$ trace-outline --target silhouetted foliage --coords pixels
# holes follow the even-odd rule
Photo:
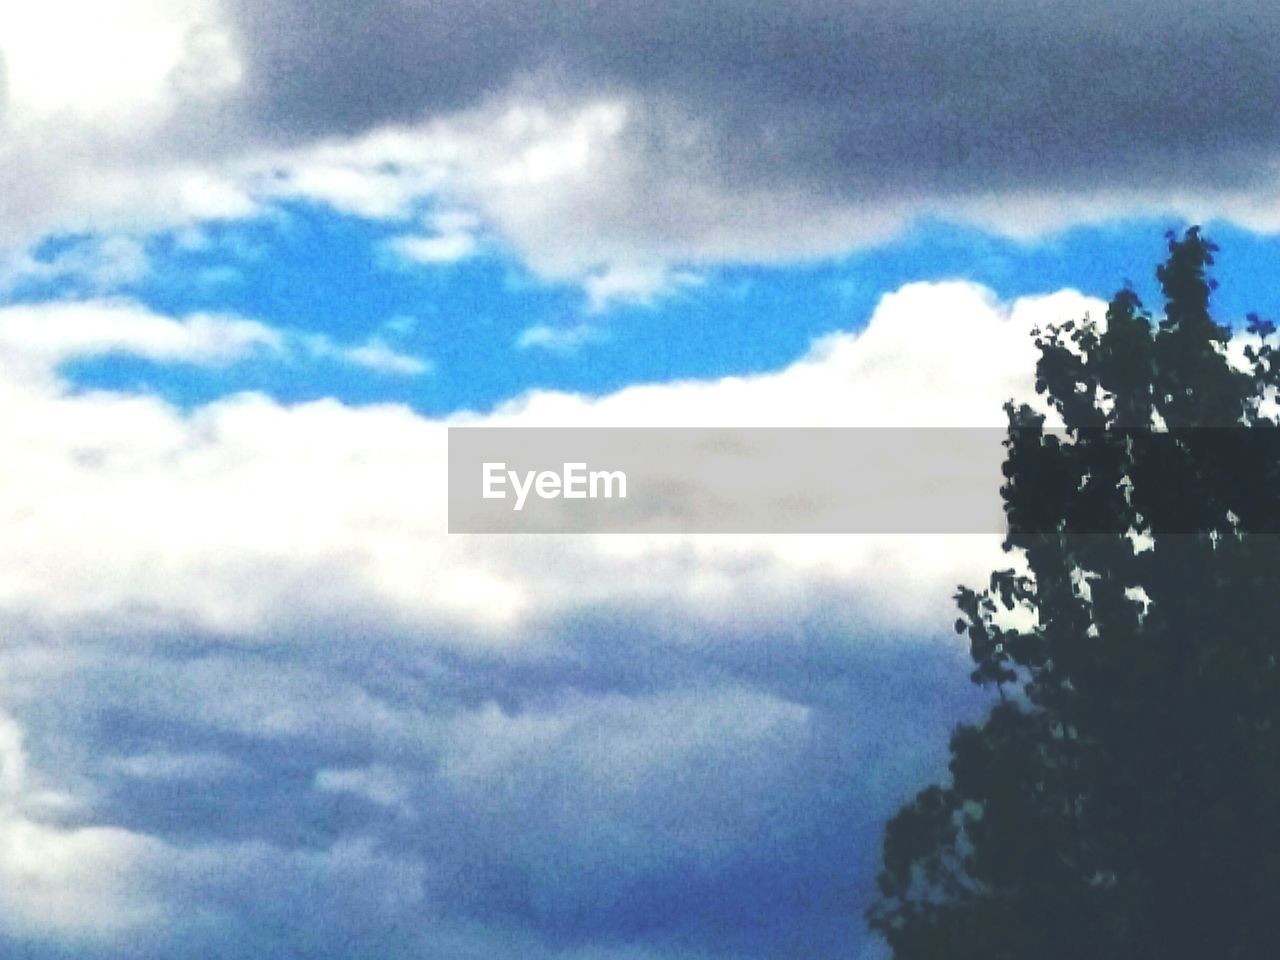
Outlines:
[[[867,916],[901,960],[1053,960],[1057,958],[1273,958],[1280,951],[1280,537],[1251,531],[1275,528],[1280,514],[1280,480],[1276,460],[1232,439],[1276,426],[1266,409],[1280,380],[1280,356],[1267,342],[1274,328],[1251,317],[1239,343],[1209,313],[1214,246],[1195,228],[1169,238],[1169,259],[1156,271],[1166,301],[1163,319],[1155,323],[1132,290],[1117,293],[1102,324],[1088,318],[1038,333],[1037,388],[1066,422],[1066,434],[1055,434],[1029,406],[1008,404],[1004,497],[1009,530],[1005,546],[1020,566],[993,573],[985,590],[959,589],[957,632],[968,633],[977,683],[998,685],[1002,697],[983,724],[959,728],[952,738],[949,780],[924,790],[889,822],[877,897]]]

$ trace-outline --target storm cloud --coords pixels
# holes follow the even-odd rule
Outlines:
[[[658,110],[669,104],[710,133],[718,168],[731,179],[784,176],[838,197],[914,199],[1023,190],[1206,188],[1271,183],[1273,154],[1280,143],[1273,106],[1280,94],[1280,65],[1272,54],[1280,35],[1280,15],[1271,3],[1230,3],[1209,18],[1200,4],[1143,0],[1065,5],[1025,0],[870,0],[784,4],[721,0],[712,3],[424,2],[377,0],[371,3],[239,3],[234,13],[245,56],[250,112],[264,128],[302,135],[355,134],[380,124],[464,111],[520,82],[545,77],[571,95],[634,97]]]
[[[0,153],[13,180],[0,209],[11,243],[52,229],[138,231],[183,221],[253,215],[292,195],[379,217],[409,218],[424,206],[459,206],[539,275],[628,291],[645,276],[638,298],[666,285],[678,265],[801,260],[876,244],[919,217],[959,220],[1025,235],[1128,214],[1226,217],[1259,229],[1280,225],[1277,178],[1280,13],[1266,2],[1235,2],[1209,16],[1187,1],[1056,4],[1027,0],[681,3],[373,0],[369,3],[128,0],[133,13],[91,44],[50,12],[9,13],[5,121]],[[471,236],[435,235],[429,225],[401,248],[463,257],[476,248]],[[26,55],[27,45],[48,36],[77,39],[50,59]]]

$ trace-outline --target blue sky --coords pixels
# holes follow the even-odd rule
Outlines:
[[[397,254],[390,244],[404,226],[342,215],[320,206],[290,204],[263,218],[204,225],[198,248],[180,233],[164,232],[139,238],[149,269],[109,291],[165,314],[232,313],[353,350],[372,341],[423,365],[421,369],[370,368],[324,352],[253,360],[217,370],[180,369],[130,356],[100,356],[76,362],[68,371],[71,381],[87,388],[146,390],[185,407],[240,390],[260,390],[289,403],[332,396],[354,404],[393,402],[436,417],[461,410],[486,411],[531,389],[560,390],[599,395],[636,383],[755,374],[781,369],[798,359],[823,335],[862,328],[882,296],[910,282],[962,279],[981,284],[1005,300],[1067,287],[1103,299],[1129,284],[1158,312],[1154,266],[1164,253],[1163,232],[1186,225],[1176,217],[1125,220],[1103,226],[1070,228],[1035,238],[1016,238],[926,219],[872,249],[779,266],[724,264],[689,273],[689,282],[639,301],[595,308],[579,285],[540,279],[497,241],[456,262],[422,265]],[[1222,286],[1216,303],[1223,322],[1242,323],[1247,313],[1280,316],[1280,295],[1266,279],[1280,251],[1276,238],[1221,223],[1212,233],[1226,250],[1216,274]],[[4,298],[9,304],[80,298],[93,291],[80,276],[57,274],[17,279]],[[49,265],[102,241],[85,234],[48,237],[32,250],[35,263]],[[531,328],[559,332],[564,342],[528,342]]]
[[[446,531],[446,426],[456,422],[516,426],[999,426],[1005,399],[1033,396],[1033,328],[1094,313],[1126,283],[1159,313],[1154,271],[1170,231],[1200,222],[1220,245],[1218,319],[1280,318],[1280,190],[1276,182],[1279,14],[1238,4],[1209,33],[1192,3],[1080,3],[1046,21],[1041,4],[1008,4],[997,21],[979,0],[884,4],[465,2],[302,0],[53,0],[0,13],[0,612],[0,952],[28,958],[439,958],[443,960],[868,960],[886,955],[863,923],[887,816],[945,769],[948,733],[989,705],[952,630],[954,589],[1008,563],[995,537],[450,537]],[[1186,62],[1216,65],[1188,85]]]

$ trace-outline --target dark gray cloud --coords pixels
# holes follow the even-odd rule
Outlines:
[[[1274,160],[1280,141],[1272,105],[1280,99],[1280,12],[1258,0],[1229,4],[1209,18],[1191,1],[1052,4],[1039,0],[890,0],[704,3],[542,0],[370,0],[366,3],[211,1],[178,62],[95,110],[91,69],[50,104],[33,95],[35,79],[16,73],[0,153],[13,187],[0,194],[1,244],[20,247],[52,232],[148,231],[177,223],[260,214],[284,198],[298,197],[364,216],[405,218],[436,201],[476,212],[485,234],[541,277],[594,285],[592,300],[639,299],[675,285],[672,268],[728,262],[770,263],[833,255],[882,241],[914,217],[932,216],[1029,234],[1123,214],[1233,221],[1268,231],[1280,224]],[[397,123],[406,136],[369,142],[354,135]],[[186,4],[156,5],[182,26]],[[516,103],[529,123],[506,123]]]
[[[963,659],[951,644],[898,639],[884,645],[853,643],[833,630],[787,652],[764,645],[723,657],[712,644],[695,651],[603,614],[589,626],[562,624],[563,656],[535,667],[496,658],[426,655],[411,645],[373,643],[363,656],[350,648],[340,664],[311,646],[250,654],[201,637],[136,638],[132,652],[115,645],[51,654],[42,644],[11,643],[4,655],[4,704],[25,728],[28,766],[50,784],[92,801],[62,827],[110,826],[165,846],[153,862],[125,867],[127,884],[163,905],[165,916],[136,932],[130,956],[356,956],[613,957],[740,957],[845,956],[865,939],[861,920],[884,817],[943,764],[946,732],[957,718],[976,714],[985,700],[963,684]],[[44,948],[10,932],[6,944],[33,957],[56,956],[56,936]],[[626,662],[678,662],[677,670],[633,671],[627,683],[617,667]],[[90,943],[81,956],[114,948]]]
[[[490,0],[477,3],[382,0],[364,4],[284,2],[264,4],[241,1],[235,9],[248,70],[249,109],[263,129],[309,135],[353,132],[387,121],[403,121],[470,107],[532,72],[541,72],[575,94],[624,93],[674,107],[712,129],[720,168],[731,181],[782,176],[841,197],[914,198],[1016,189],[1063,190],[1244,186],[1270,176],[1270,159],[1280,140],[1273,104],[1280,98],[1280,14],[1274,5],[1248,0],[1213,11],[1186,1],[1061,4],[1032,0],[897,0],[675,3]]]

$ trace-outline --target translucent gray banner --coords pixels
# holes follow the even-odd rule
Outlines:
[[[795,428],[449,428],[449,532],[454,533],[964,533],[1003,531],[1000,495],[1003,430]]]
[[[458,533],[1006,533],[1012,520],[1018,534],[1237,533],[1280,533],[1280,429],[1261,427],[1194,427],[1160,431],[1112,427],[1066,433],[1042,429],[758,428],[450,428],[449,433],[449,530]],[[1007,457],[1017,490],[1017,510],[1006,517],[1001,492]]]

